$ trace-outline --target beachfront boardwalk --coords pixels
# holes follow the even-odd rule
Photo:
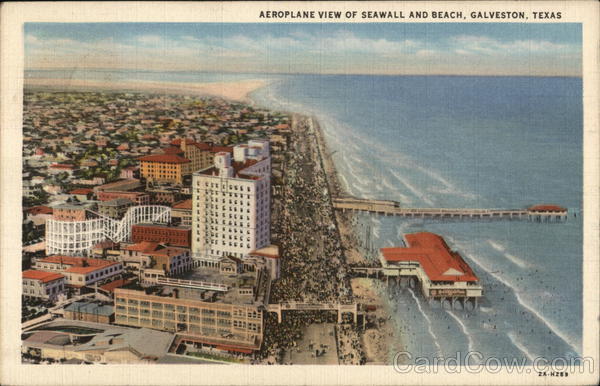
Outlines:
[[[310,303],[289,301],[266,305],[268,312],[276,313],[278,318],[278,323],[281,323],[282,319],[282,311],[333,311],[337,312],[338,318],[338,323],[342,323],[342,314],[349,313],[353,315],[353,320],[356,325],[359,312],[359,307],[357,303],[344,304],[338,303]]]
[[[538,205],[523,209],[487,209],[465,208],[460,209],[454,208],[407,208],[401,207],[399,203],[395,201],[365,199],[352,197],[339,197],[333,199],[333,207],[344,212],[348,211],[373,213],[388,216],[398,216],[416,218],[445,219],[462,219],[466,220],[475,219],[524,219],[532,221],[563,221],[567,219],[568,209],[553,205]]]

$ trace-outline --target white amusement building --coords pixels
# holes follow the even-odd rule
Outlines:
[[[133,206],[128,209],[123,218],[119,220],[104,216],[92,210],[91,206],[86,203],[70,203],[57,206],[54,210],[53,217],[46,222],[46,255],[56,254],[65,255],[87,255],[95,245],[108,239],[115,242],[129,241],[131,234],[131,226],[135,224],[153,222],[169,222],[171,218],[171,208],[166,206],[152,205],[145,205]]]

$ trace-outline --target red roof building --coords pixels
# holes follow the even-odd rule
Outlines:
[[[36,270],[28,270],[23,272],[22,273],[22,292],[23,296],[54,300],[65,290],[65,276],[52,272],[47,272]]]
[[[46,283],[64,278],[64,276],[60,274],[56,273],[40,271],[36,270],[28,270],[22,272],[22,278],[25,279],[36,280],[42,283]]]
[[[145,241],[143,241],[138,243],[123,247],[122,249],[128,251],[132,251],[139,252],[147,254],[155,251],[159,248],[160,244],[157,242]]]
[[[419,263],[431,281],[477,281],[477,278],[471,269],[458,253],[451,251],[443,238],[435,234],[427,232],[422,233],[410,234],[406,235],[405,239],[408,245],[408,248],[382,248],[381,251],[386,262],[414,261]]]
[[[33,215],[33,216],[41,214],[45,214],[50,215],[53,213],[53,209],[49,207],[41,205],[40,206],[36,206],[26,209],[26,211],[29,215]]]
[[[529,207],[528,210],[530,212],[551,212],[562,213],[567,212],[567,209],[556,205],[541,204],[543,205],[537,205]]]
[[[38,270],[49,272],[60,272],[67,278],[67,284],[76,287],[82,287],[107,278],[120,274],[123,268],[122,263],[115,261],[71,256],[53,255],[37,260],[33,266]]]
[[[477,277],[471,268],[464,260],[460,254],[451,250],[442,237],[436,234],[424,232],[405,235],[406,247],[381,248],[381,261],[384,268],[393,269],[399,269],[400,276],[416,276],[420,281],[426,296],[481,296],[482,290]]]
[[[89,188],[78,188],[76,189],[72,190],[68,193],[70,194],[79,195],[84,195],[91,194],[94,192],[93,189]]]
[[[101,289],[108,292],[112,293],[115,289],[120,288],[129,284],[133,282],[133,280],[123,279],[118,279],[110,282],[99,287]]]

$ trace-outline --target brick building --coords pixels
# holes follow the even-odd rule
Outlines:
[[[134,243],[139,243],[145,241],[149,241],[167,244],[174,246],[184,247],[189,248],[191,244],[191,231],[190,227],[178,226],[172,226],[156,224],[138,224],[132,226],[131,238]]]

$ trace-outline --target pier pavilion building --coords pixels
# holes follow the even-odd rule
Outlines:
[[[457,303],[466,308],[476,308],[478,299],[483,295],[483,289],[478,278],[471,268],[457,252],[451,250],[442,237],[437,234],[426,232],[404,235],[406,247],[381,248],[380,253],[380,259],[383,269],[383,274],[390,278],[400,281],[418,282],[425,297],[430,300],[435,300],[454,308]]]

